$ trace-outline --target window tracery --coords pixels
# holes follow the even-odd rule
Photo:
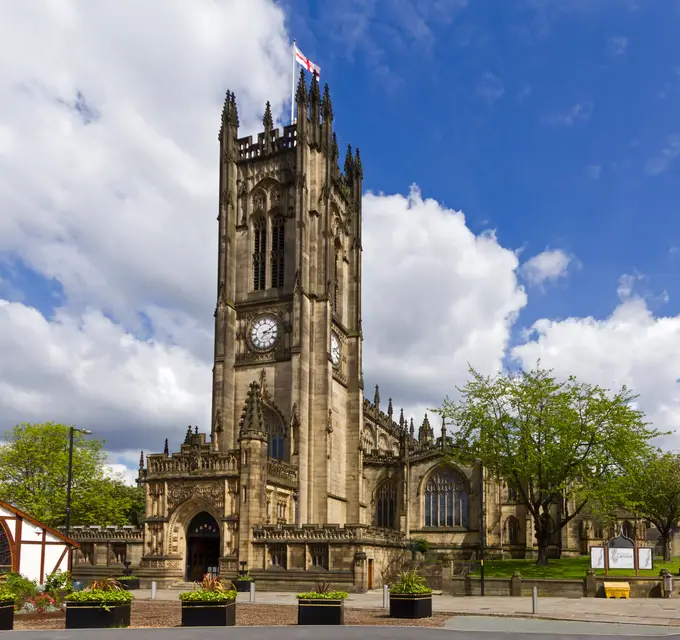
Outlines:
[[[389,481],[385,481],[379,488],[377,492],[376,507],[377,511],[376,515],[377,527],[382,528],[395,528],[396,504],[397,495],[395,482]]]
[[[429,477],[425,489],[424,501],[425,513],[425,527],[459,527],[468,528],[468,493],[458,473],[450,468],[444,468],[436,471]]]

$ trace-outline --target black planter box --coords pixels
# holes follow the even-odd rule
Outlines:
[[[432,617],[432,594],[390,594],[390,617],[395,618],[411,618],[409,619]]]
[[[298,599],[298,625],[344,625],[344,600],[314,599]]]
[[[236,591],[243,593],[250,593],[250,584],[255,581],[249,580],[243,580],[237,579],[233,581],[233,583]]]
[[[122,579],[118,581],[122,588],[127,591],[139,589],[140,587],[140,578],[133,578],[135,579],[122,580]]]
[[[11,600],[9,601],[0,602],[0,630],[13,630],[14,612],[14,601]]]
[[[181,626],[186,627],[235,626],[236,614],[236,604],[234,599],[229,601],[215,602],[187,601],[182,603]]]
[[[130,626],[131,603],[71,602],[67,601],[66,608],[65,629],[125,628]],[[106,608],[101,605],[105,604]]]

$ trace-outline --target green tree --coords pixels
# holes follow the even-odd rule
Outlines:
[[[485,377],[470,368],[472,379],[460,389],[461,399],[454,402],[447,397],[438,412],[454,424],[452,455],[470,461],[477,459],[496,477],[504,479],[517,488],[518,500],[532,516],[538,550],[537,565],[547,564],[549,543],[554,534],[581,513],[587,505],[608,505],[620,502],[620,477],[651,450],[649,440],[659,434],[644,421],[643,414],[632,406],[635,398],[625,387],[613,395],[599,387],[578,382],[573,376],[562,383],[539,365],[535,370]]]
[[[0,447],[0,494],[3,499],[48,525],[56,527],[64,526],[68,467],[69,426],[51,423],[41,424],[23,423],[5,434],[5,446]],[[103,441],[75,432],[74,437],[71,506],[71,525],[127,525],[139,509],[141,490],[126,486],[121,476],[108,473]]]
[[[636,513],[653,523],[659,532],[664,551],[664,560],[668,562],[671,558],[670,547],[670,540],[680,521],[680,457],[679,453],[653,451],[641,464],[632,469],[625,475],[627,496]]]

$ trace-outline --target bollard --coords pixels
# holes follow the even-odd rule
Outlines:
[[[537,587],[533,585],[532,592],[532,614],[537,614],[538,612],[538,596]]]
[[[389,589],[388,585],[384,585],[383,588],[383,608],[388,609],[389,609]]]
[[[251,580],[250,585],[250,600],[249,598],[250,603],[254,603],[255,601],[255,585],[254,581]]]
[[[151,586],[151,599],[155,601],[156,597],[157,583],[154,581],[152,581]]]

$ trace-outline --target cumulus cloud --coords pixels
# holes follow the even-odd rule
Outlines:
[[[680,426],[680,332],[680,316],[656,318],[643,298],[632,293],[630,278],[619,289],[622,300],[609,317],[599,320],[592,317],[558,320],[541,319],[532,325],[528,341],[511,349],[511,356],[525,367],[533,367],[540,358],[542,366],[553,368],[557,375],[564,377],[573,374],[582,380],[614,390],[625,384],[639,395],[638,406],[653,424],[662,431],[676,431]],[[677,448],[679,443],[676,435],[661,442],[667,446]]]
[[[290,42],[282,10],[269,0],[167,1],[161,13],[151,0],[111,3],[66,0],[31,11],[30,2],[0,8],[0,53],[13,64],[0,66],[0,322],[0,429],[21,421],[59,421],[87,427],[106,440],[111,468],[133,478],[139,450],[160,451],[167,436],[175,448],[188,424],[209,425],[216,246],[217,177],[217,126],[225,88],[237,91],[243,135],[256,132],[266,99],[282,114],[289,87]],[[501,369],[516,318],[528,301],[518,275],[527,277],[528,261],[520,270],[516,252],[500,245],[493,232],[476,235],[466,226],[464,215],[424,197],[414,185],[406,195],[368,193],[364,199],[364,372],[369,398],[372,384],[380,383],[383,402],[390,396],[418,419],[466,380],[468,362],[486,374]],[[635,334],[635,357],[630,356],[631,379],[655,394],[644,400],[656,416],[675,409],[674,388],[664,383],[674,364],[672,330],[678,319],[656,319],[631,292],[608,320],[539,321],[527,342],[511,351],[514,357],[531,361],[546,351],[568,370],[581,338],[588,344],[596,330],[610,337],[611,350],[589,351],[590,370],[574,369],[590,376],[616,374],[615,359]],[[34,301],[29,291],[17,290],[16,265],[58,285],[59,297]],[[535,261],[534,276],[559,272]]]
[[[532,257],[523,264],[521,268],[521,272],[525,280],[530,284],[536,286],[541,286],[549,283],[553,283],[567,275],[570,264],[574,264],[574,257],[560,249],[551,250],[547,249],[545,251]]]
[[[464,214],[446,208],[432,199],[424,199],[419,189],[413,185],[408,195],[367,194],[364,198],[363,266],[364,292],[363,312],[364,340],[364,365],[367,394],[371,398],[370,385],[380,383],[383,402],[389,395],[422,420],[425,408],[441,405],[442,398],[467,378],[468,361],[487,374],[500,369],[514,320],[528,300],[517,280],[518,259],[514,252],[501,246],[492,232],[476,235],[467,227]]]

